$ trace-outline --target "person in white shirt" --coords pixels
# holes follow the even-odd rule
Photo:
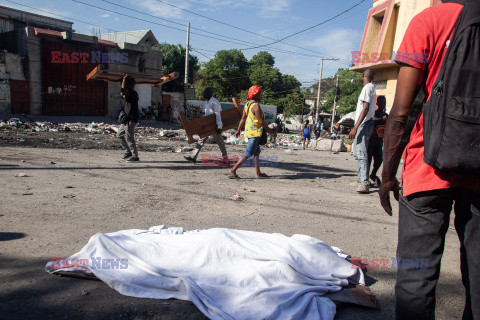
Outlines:
[[[374,69],[365,69],[362,75],[362,81],[364,86],[358,99],[355,120],[355,125],[350,132],[349,137],[354,140],[352,147],[353,152],[358,168],[358,180],[361,182],[356,191],[359,193],[369,193],[369,188],[368,157],[367,152],[369,139],[374,129],[374,124],[373,117],[375,113],[376,96],[376,92],[372,82],[374,78]]]
[[[221,163],[224,165],[228,165],[228,157],[227,152],[223,138],[221,134],[223,125],[220,112],[222,111],[220,102],[215,98],[213,96],[213,89],[210,87],[206,87],[203,92],[203,98],[208,101],[205,106],[205,116],[213,114],[216,114],[217,133],[213,135],[214,138],[221,151],[222,155],[222,159]],[[197,141],[195,148],[190,156],[183,157],[188,161],[195,163],[199,153],[208,138],[207,136],[201,140]]]

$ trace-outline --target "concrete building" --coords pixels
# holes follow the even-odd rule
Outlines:
[[[108,69],[129,72],[138,72],[162,74],[162,52],[150,49],[158,42],[150,30],[144,30],[92,36],[76,33],[71,22],[0,6],[0,114],[4,115],[22,113],[37,115],[97,115],[115,117],[122,103],[120,95],[120,84],[95,80],[86,81],[86,77],[98,64],[104,64]],[[153,104],[162,105],[162,96],[161,87],[153,87],[149,85],[139,85],[137,89],[140,98],[139,106],[147,107]]]
[[[43,16],[22,11],[6,7],[0,6],[0,114],[21,113],[29,113],[30,109],[36,111],[41,109],[42,103],[41,69],[40,48],[40,40],[32,35],[34,32],[33,27],[43,28],[57,32],[72,32],[72,22],[62,20]]]
[[[400,45],[409,23],[414,16],[423,10],[434,5],[440,4],[442,0],[373,0],[373,6],[369,11],[359,51],[352,52],[352,61],[355,65],[350,70],[361,72],[367,68],[373,68],[375,71],[375,79],[374,84],[377,91],[377,96],[384,95],[387,101],[387,111],[392,105],[394,97],[399,67],[394,61],[395,54]]]

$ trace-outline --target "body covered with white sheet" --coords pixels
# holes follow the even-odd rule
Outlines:
[[[128,230],[105,234],[99,233],[93,236],[82,250],[67,259],[121,259],[124,268],[104,268],[87,264],[87,270],[122,294],[135,297],[162,299],[174,298],[191,301],[210,319],[333,319],[336,311],[335,304],[329,299],[321,296],[326,293],[339,291],[351,281],[363,284],[363,274],[344,259],[331,247],[319,240],[305,235],[295,235],[288,237],[283,235],[220,228],[187,232],[180,228],[167,228],[160,226],[144,230]],[[48,272],[65,271],[69,269],[52,269],[52,261],[47,266]]]

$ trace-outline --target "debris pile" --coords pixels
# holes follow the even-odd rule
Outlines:
[[[74,149],[121,149],[121,145],[116,135],[119,129],[119,125],[99,122],[83,123],[79,122],[73,123],[58,123],[46,121],[23,121],[18,118],[10,118],[8,121],[0,120],[0,145],[9,145],[29,147],[51,148]],[[173,130],[165,130],[160,128],[137,126],[135,130],[135,138],[140,150],[150,152],[172,152],[186,145],[185,141],[186,137],[183,129]]]
[[[6,121],[0,119],[0,129],[4,130],[15,131],[46,132],[85,132],[95,134],[102,134],[115,135],[118,131],[120,125],[91,122],[87,124],[78,122],[76,123],[54,123],[45,121],[43,122],[38,121],[34,122],[26,122],[16,118],[12,118]],[[149,127],[139,127],[136,128],[136,133],[140,136],[148,136],[149,139],[168,138],[179,137],[184,140],[185,136],[182,130],[167,130]]]
[[[36,147],[85,148],[120,149],[121,147],[117,140],[116,135],[119,129],[119,124],[93,123],[57,123],[45,121],[22,121],[18,118],[12,118],[6,121],[0,120],[0,134],[3,144],[10,144]],[[187,138],[184,129],[171,130],[137,125],[135,138],[141,151],[191,152],[193,146],[186,144]],[[344,136],[334,135],[323,130],[318,140],[312,139],[309,145],[309,149],[317,151],[325,151],[342,152],[351,150],[351,142]],[[302,134],[286,134],[278,133],[274,144],[270,136],[267,143],[264,148],[284,149],[288,153],[302,146]],[[249,142],[242,131],[238,139],[235,135],[235,130],[229,130],[222,133],[226,144],[233,145],[245,145]],[[167,142],[169,146],[163,146],[154,145],[156,140]],[[206,144],[215,143],[214,139],[209,139]],[[199,136],[193,136],[199,141]]]

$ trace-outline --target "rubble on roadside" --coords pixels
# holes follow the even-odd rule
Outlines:
[[[11,118],[6,121],[0,120],[0,132],[7,132],[8,136],[3,138],[4,142],[28,146],[55,147],[62,144],[74,149],[81,148],[97,148],[104,143],[105,139],[115,140],[120,125],[93,122],[89,123],[56,123],[45,121],[22,121],[18,118]],[[138,144],[141,151],[160,152],[189,152],[193,149],[191,145],[185,145],[187,138],[184,129],[171,130],[149,127],[137,126],[135,130],[137,143],[156,140],[166,141],[172,144],[167,147],[163,147]],[[315,151],[322,151],[343,152],[351,150],[351,143],[345,136],[341,137],[322,130],[319,140],[312,139],[308,148]],[[278,133],[274,144],[270,138],[263,148],[283,149],[288,153],[303,146],[302,135]],[[235,137],[235,130],[229,130],[222,133],[227,145],[245,145],[249,142],[242,131],[239,137]],[[101,148],[114,149],[119,149],[120,145],[111,143]],[[69,141],[71,134],[76,134],[77,142]],[[36,137],[38,141],[34,143],[29,142],[30,137]],[[213,138],[206,143],[215,143]],[[196,135],[197,140],[201,139]]]
[[[3,130],[18,131],[41,132],[83,132],[95,134],[114,135],[118,132],[119,125],[113,124],[97,123],[93,122],[87,124],[78,122],[76,123],[55,123],[44,121],[38,121],[32,122],[22,121],[17,118],[12,118],[6,121],[0,119],[0,129]],[[145,136],[149,139],[169,138],[178,137],[184,139],[185,135],[183,130],[166,130],[158,128],[146,127],[137,126],[136,129],[136,133],[141,137]]]

